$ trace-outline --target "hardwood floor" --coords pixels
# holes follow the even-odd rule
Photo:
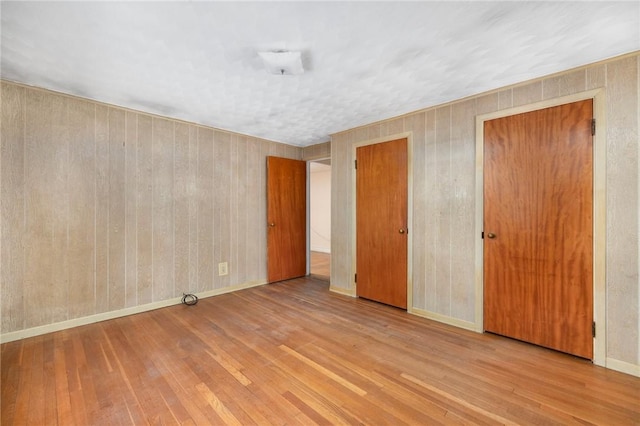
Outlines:
[[[588,361],[498,336],[473,333],[420,318],[394,308],[328,292],[328,282],[308,277],[199,300],[197,306],[176,306],[1,345],[1,425],[221,424],[302,424],[432,425],[437,424],[592,424],[617,425],[640,423],[640,378],[594,366]]]
[[[330,263],[331,255],[328,253],[319,252],[315,251],[310,251],[310,265],[311,263],[310,273],[315,277],[322,279],[329,280],[330,276]]]

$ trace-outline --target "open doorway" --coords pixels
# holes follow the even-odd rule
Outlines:
[[[316,277],[329,280],[330,276],[331,250],[331,170],[330,159],[316,160],[309,162],[309,259],[309,270],[310,274]]]

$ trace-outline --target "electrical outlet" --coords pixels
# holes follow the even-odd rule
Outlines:
[[[228,264],[227,262],[223,262],[218,264],[218,275],[221,276],[228,275]]]

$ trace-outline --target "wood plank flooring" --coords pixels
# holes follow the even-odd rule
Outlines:
[[[195,307],[181,305],[4,344],[1,349],[1,425],[225,424],[250,425],[364,424],[368,425],[503,424],[587,424],[620,425],[640,424],[640,378],[601,368],[581,359],[490,334],[478,334],[433,322],[384,305],[331,293],[325,280],[303,278],[259,287],[200,300]]]
[[[314,277],[322,279],[329,280],[330,276],[330,265],[331,255],[328,253],[319,252],[315,251],[310,251],[310,272]]]

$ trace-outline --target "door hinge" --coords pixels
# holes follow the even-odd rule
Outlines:
[[[354,160],[354,166],[356,170],[357,168],[357,160]]]
[[[354,282],[357,282],[357,274],[358,273],[354,274]]]
[[[591,132],[592,136],[596,134],[596,120],[594,119],[592,119],[591,124]]]
[[[592,323],[592,337],[595,338],[596,336],[596,323],[594,320]]]

